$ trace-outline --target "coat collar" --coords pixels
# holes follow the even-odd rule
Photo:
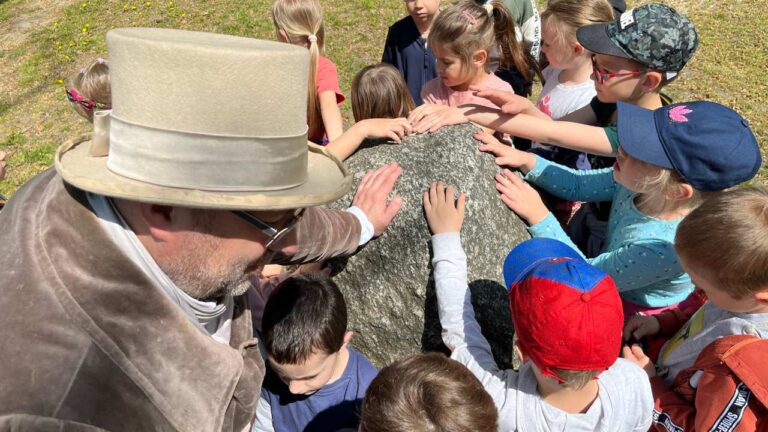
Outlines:
[[[237,299],[232,324],[231,347],[220,344],[194,326],[179,308],[112,244],[89,207],[82,191],[67,186],[56,176],[51,181],[58,184],[45,189],[45,196],[30,223],[40,234],[39,254],[42,262],[50,271],[51,286],[64,309],[102,351],[125,372],[169,420],[180,429],[216,430],[222,427],[234,410],[234,415],[255,412],[264,371],[264,365],[252,336],[250,313],[244,295]]]

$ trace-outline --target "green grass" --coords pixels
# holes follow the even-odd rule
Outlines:
[[[0,148],[8,152],[9,173],[5,181],[0,182],[0,193],[9,196],[24,182],[50,164],[56,147],[71,137],[88,130],[90,126],[70,109],[64,98],[63,86],[67,77],[97,57],[106,57],[105,34],[110,28],[137,26],[164,27],[224,33],[233,35],[273,39],[274,31],[269,14],[270,0],[233,1],[229,0],[94,1],[0,0],[0,35],[15,33],[14,22],[29,17],[44,16],[39,24],[21,30],[27,36],[20,42],[0,42],[0,110]],[[768,56],[768,17],[763,0],[677,0],[664,2],[690,15],[701,35],[700,48],[680,78],[666,90],[678,101],[708,99],[733,107],[749,119],[765,151],[768,140],[768,84],[765,80],[765,60]],[[387,27],[405,14],[402,0],[323,0],[327,35],[325,54],[338,65],[342,89],[348,96],[351,79],[361,67],[379,61]],[[351,118],[348,102],[341,108],[346,118]],[[768,180],[768,170],[763,169],[760,181]]]

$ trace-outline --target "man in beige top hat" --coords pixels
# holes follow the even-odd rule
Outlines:
[[[113,111],[96,113],[93,135],[73,140],[57,149],[54,169],[42,173],[23,186],[0,214],[0,269],[0,328],[0,430],[180,430],[185,431],[244,430],[254,418],[264,370],[244,293],[264,265],[276,260],[311,261],[351,252],[385,228],[399,210],[400,198],[386,202],[400,171],[396,165],[385,166],[364,178],[349,212],[333,211],[315,207],[338,199],[350,189],[351,177],[342,164],[323,149],[306,142],[307,50],[289,45],[221,35],[158,29],[116,29],[107,34],[112,76]]]

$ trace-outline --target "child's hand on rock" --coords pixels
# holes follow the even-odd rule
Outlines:
[[[5,176],[6,172],[6,167],[7,165],[5,161],[6,154],[4,151],[0,150],[0,180],[3,180]]]
[[[543,202],[539,194],[536,190],[510,170],[504,169],[503,171],[496,174],[496,189],[501,193],[501,199],[505,204],[509,208],[525,220],[530,225],[536,225],[547,217],[549,211]]]
[[[474,138],[483,143],[479,146],[479,150],[496,156],[495,163],[500,166],[505,166],[513,168],[518,168],[526,173],[532,169],[536,163],[535,155],[534,154],[518,150],[511,146],[502,143],[485,131],[475,133]]]
[[[455,191],[452,185],[447,187],[440,181],[433,183],[428,191],[424,193],[424,209],[429,227],[433,234],[438,234],[450,232],[460,232],[463,223],[466,201],[466,197],[464,193],[460,193],[458,199],[454,198]]]
[[[388,138],[397,143],[401,143],[402,138],[413,133],[413,129],[410,122],[405,118],[383,119],[368,119],[362,120],[356,124],[362,128],[365,137],[370,138]]]

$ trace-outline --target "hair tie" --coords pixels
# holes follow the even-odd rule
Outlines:
[[[475,17],[470,13],[466,10],[465,9],[462,13],[463,16],[469,21],[470,25],[476,25],[477,23],[477,18]]]
[[[483,7],[490,16],[491,14],[492,16],[494,7],[493,8],[492,0],[487,0],[483,3]]]
[[[308,39],[310,43],[317,42],[317,36],[314,34],[310,34],[308,37]]]
[[[104,64],[105,62],[105,60],[104,59],[99,57],[95,60],[100,64]]]

